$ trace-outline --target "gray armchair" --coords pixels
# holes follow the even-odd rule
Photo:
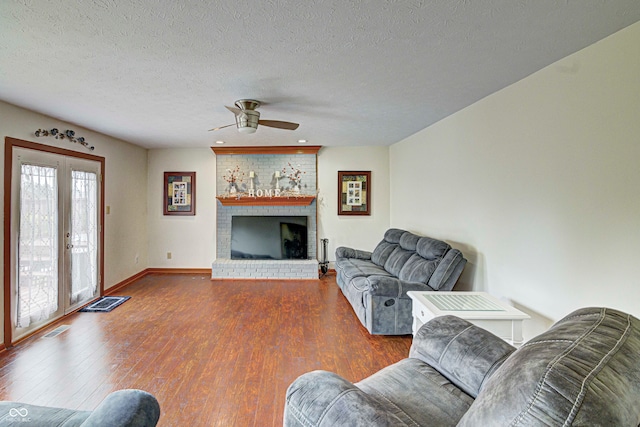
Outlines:
[[[302,375],[291,384],[286,395],[284,425],[288,427],[383,426],[551,426],[588,425],[637,427],[640,422],[640,320],[616,310],[601,308],[586,308],[574,312],[558,322],[546,332],[527,342],[517,350],[491,333],[455,316],[438,317],[423,325],[415,337],[408,358],[390,366],[355,384],[327,371],[315,371]]]
[[[0,401],[0,426],[26,427],[30,426],[65,427],[151,427],[156,426],[160,416],[160,407],[154,396],[141,390],[129,389],[114,392],[110,394],[92,411],[82,411],[33,405],[16,402]]]

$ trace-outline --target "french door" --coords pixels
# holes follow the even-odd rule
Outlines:
[[[10,248],[11,276],[10,284],[11,342],[14,342],[97,297],[101,291],[101,229],[102,165],[101,161],[13,146],[11,172],[11,244]]]

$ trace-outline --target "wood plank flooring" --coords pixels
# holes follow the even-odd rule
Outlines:
[[[154,394],[161,405],[160,426],[281,426],[285,392],[289,384],[302,373],[317,369],[333,371],[355,382],[408,355],[412,337],[371,336],[360,324],[348,303],[336,285],[334,276],[326,276],[318,281],[270,281],[212,280],[206,275],[153,274],[141,278],[117,293],[133,297],[110,313],[75,313],[62,323],[72,327],[54,338],[43,338],[55,325],[0,354],[0,400],[13,400],[34,404],[91,410],[110,392],[125,388],[139,388]]]

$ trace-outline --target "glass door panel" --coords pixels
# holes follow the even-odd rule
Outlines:
[[[38,323],[48,319],[58,311],[59,287],[58,250],[59,245],[58,226],[58,193],[57,168],[30,164],[21,164],[20,206],[20,220],[19,233],[17,289],[18,298],[16,323],[19,328],[29,327],[33,322]]]
[[[71,256],[71,290],[69,304],[71,306],[89,300],[97,294],[98,286],[97,276],[98,272],[98,179],[97,173],[78,170],[71,170],[71,224],[68,243]]]

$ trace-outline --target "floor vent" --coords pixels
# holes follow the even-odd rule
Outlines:
[[[43,338],[52,338],[60,334],[70,328],[70,325],[64,325],[60,326],[43,336]]]

